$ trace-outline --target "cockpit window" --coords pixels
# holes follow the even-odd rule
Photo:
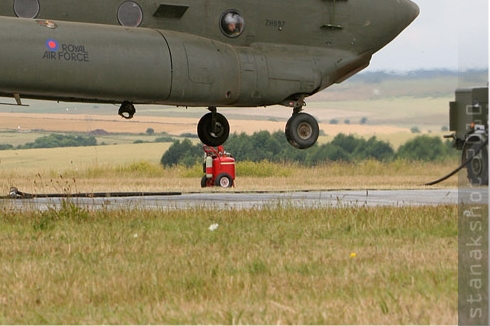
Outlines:
[[[234,10],[228,10],[222,14],[220,21],[220,27],[222,31],[226,36],[231,37],[237,37],[242,34],[244,27],[244,19],[238,11]]]
[[[14,3],[14,11],[16,15],[17,16],[21,18],[35,18],[39,13],[40,8],[39,1],[37,0],[15,0]]]
[[[140,25],[142,21],[143,17],[142,9],[136,2],[132,1],[126,1],[121,4],[118,9],[117,15],[119,23],[123,26],[136,27]]]

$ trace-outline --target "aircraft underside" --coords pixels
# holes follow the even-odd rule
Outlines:
[[[112,24],[108,13],[94,13],[90,4],[79,4],[84,10],[72,12],[65,2],[32,0],[28,1],[14,0],[14,8],[5,4],[0,4],[0,44],[4,45],[0,51],[0,96],[13,96],[18,104],[25,98],[75,102],[108,103],[121,103],[118,114],[129,120],[136,113],[135,104],[159,104],[208,108],[209,112],[200,119],[196,131],[205,145],[219,146],[227,140],[230,130],[228,120],[216,109],[227,107],[259,107],[280,104],[292,109],[292,115],[285,126],[285,136],[294,147],[302,149],[314,146],[319,135],[318,122],[309,114],[302,112],[305,98],[322,90],[335,83],[339,83],[368,66],[372,55],[396,36],[418,15],[418,7],[408,0],[383,0],[375,5],[360,0],[301,3],[293,3],[300,10],[307,10],[306,19],[298,16],[298,11],[281,4],[277,11],[284,17],[280,21],[254,15],[257,5],[243,2],[233,4],[243,8],[229,8],[227,3],[198,1],[183,5],[161,5],[151,2],[127,1],[123,3],[111,0],[97,2],[105,11],[117,10],[119,24]],[[97,15],[101,21],[95,24],[91,15]],[[37,17],[57,17],[61,20],[51,20]],[[196,27],[202,18],[205,23]],[[126,21],[129,16],[138,19]],[[151,11],[153,15],[142,15]],[[137,13],[134,17],[127,13]]]

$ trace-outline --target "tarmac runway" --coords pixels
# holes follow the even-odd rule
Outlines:
[[[189,209],[202,208],[225,209],[247,209],[251,208],[262,209],[268,207],[297,207],[304,208],[364,206],[368,207],[381,206],[401,207],[403,206],[440,205],[466,203],[478,199],[480,204],[488,204],[488,187],[483,188],[445,189],[401,190],[336,190],[285,192],[234,192],[226,193],[222,192],[210,193],[175,193],[167,195],[87,198],[64,198],[60,197],[20,199],[2,199],[2,205],[9,209],[22,210],[36,210],[57,209],[64,201],[69,200],[82,207],[89,209],[111,209],[124,208],[169,210],[174,209]]]

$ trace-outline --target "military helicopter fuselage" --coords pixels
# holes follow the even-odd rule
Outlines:
[[[77,2],[62,0],[13,0],[0,2],[0,96],[13,96],[19,104],[23,98],[102,103],[122,103],[118,113],[128,119],[135,113],[134,104],[158,104],[208,107],[210,111],[198,123],[198,135],[206,145],[217,146],[227,140],[229,129],[227,119],[216,111],[216,107],[252,107],[280,104],[293,108],[293,115],[286,127],[286,135],[293,147],[304,148],[312,146],[318,137],[318,122],[302,111],[305,98],[347,78],[367,67],[373,54],[392,40],[415,19],[420,10],[411,0],[271,0],[266,1],[196,0],[161,2],[142,0],[89,0]]]

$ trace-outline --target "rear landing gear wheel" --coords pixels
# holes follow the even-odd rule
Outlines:
[[[306,149],[314,145],[318,139],[319,133],[319,127],[318,123],[314,117],[306,113],[301,112],[299,113],[294,113],[288,121],[286,125],[285,132],[286,137],[289,143],[294,147],[300,149]]]
[[[198,134],[200,141],[206,145],[215,147],[223,144],[228,138],[230,130],[229,124],[226,118],[221,114],[217,113],[215,107],[214,110],[210,109],[212,112],[205,115],[201,118],[198,124],[197,129]]]

